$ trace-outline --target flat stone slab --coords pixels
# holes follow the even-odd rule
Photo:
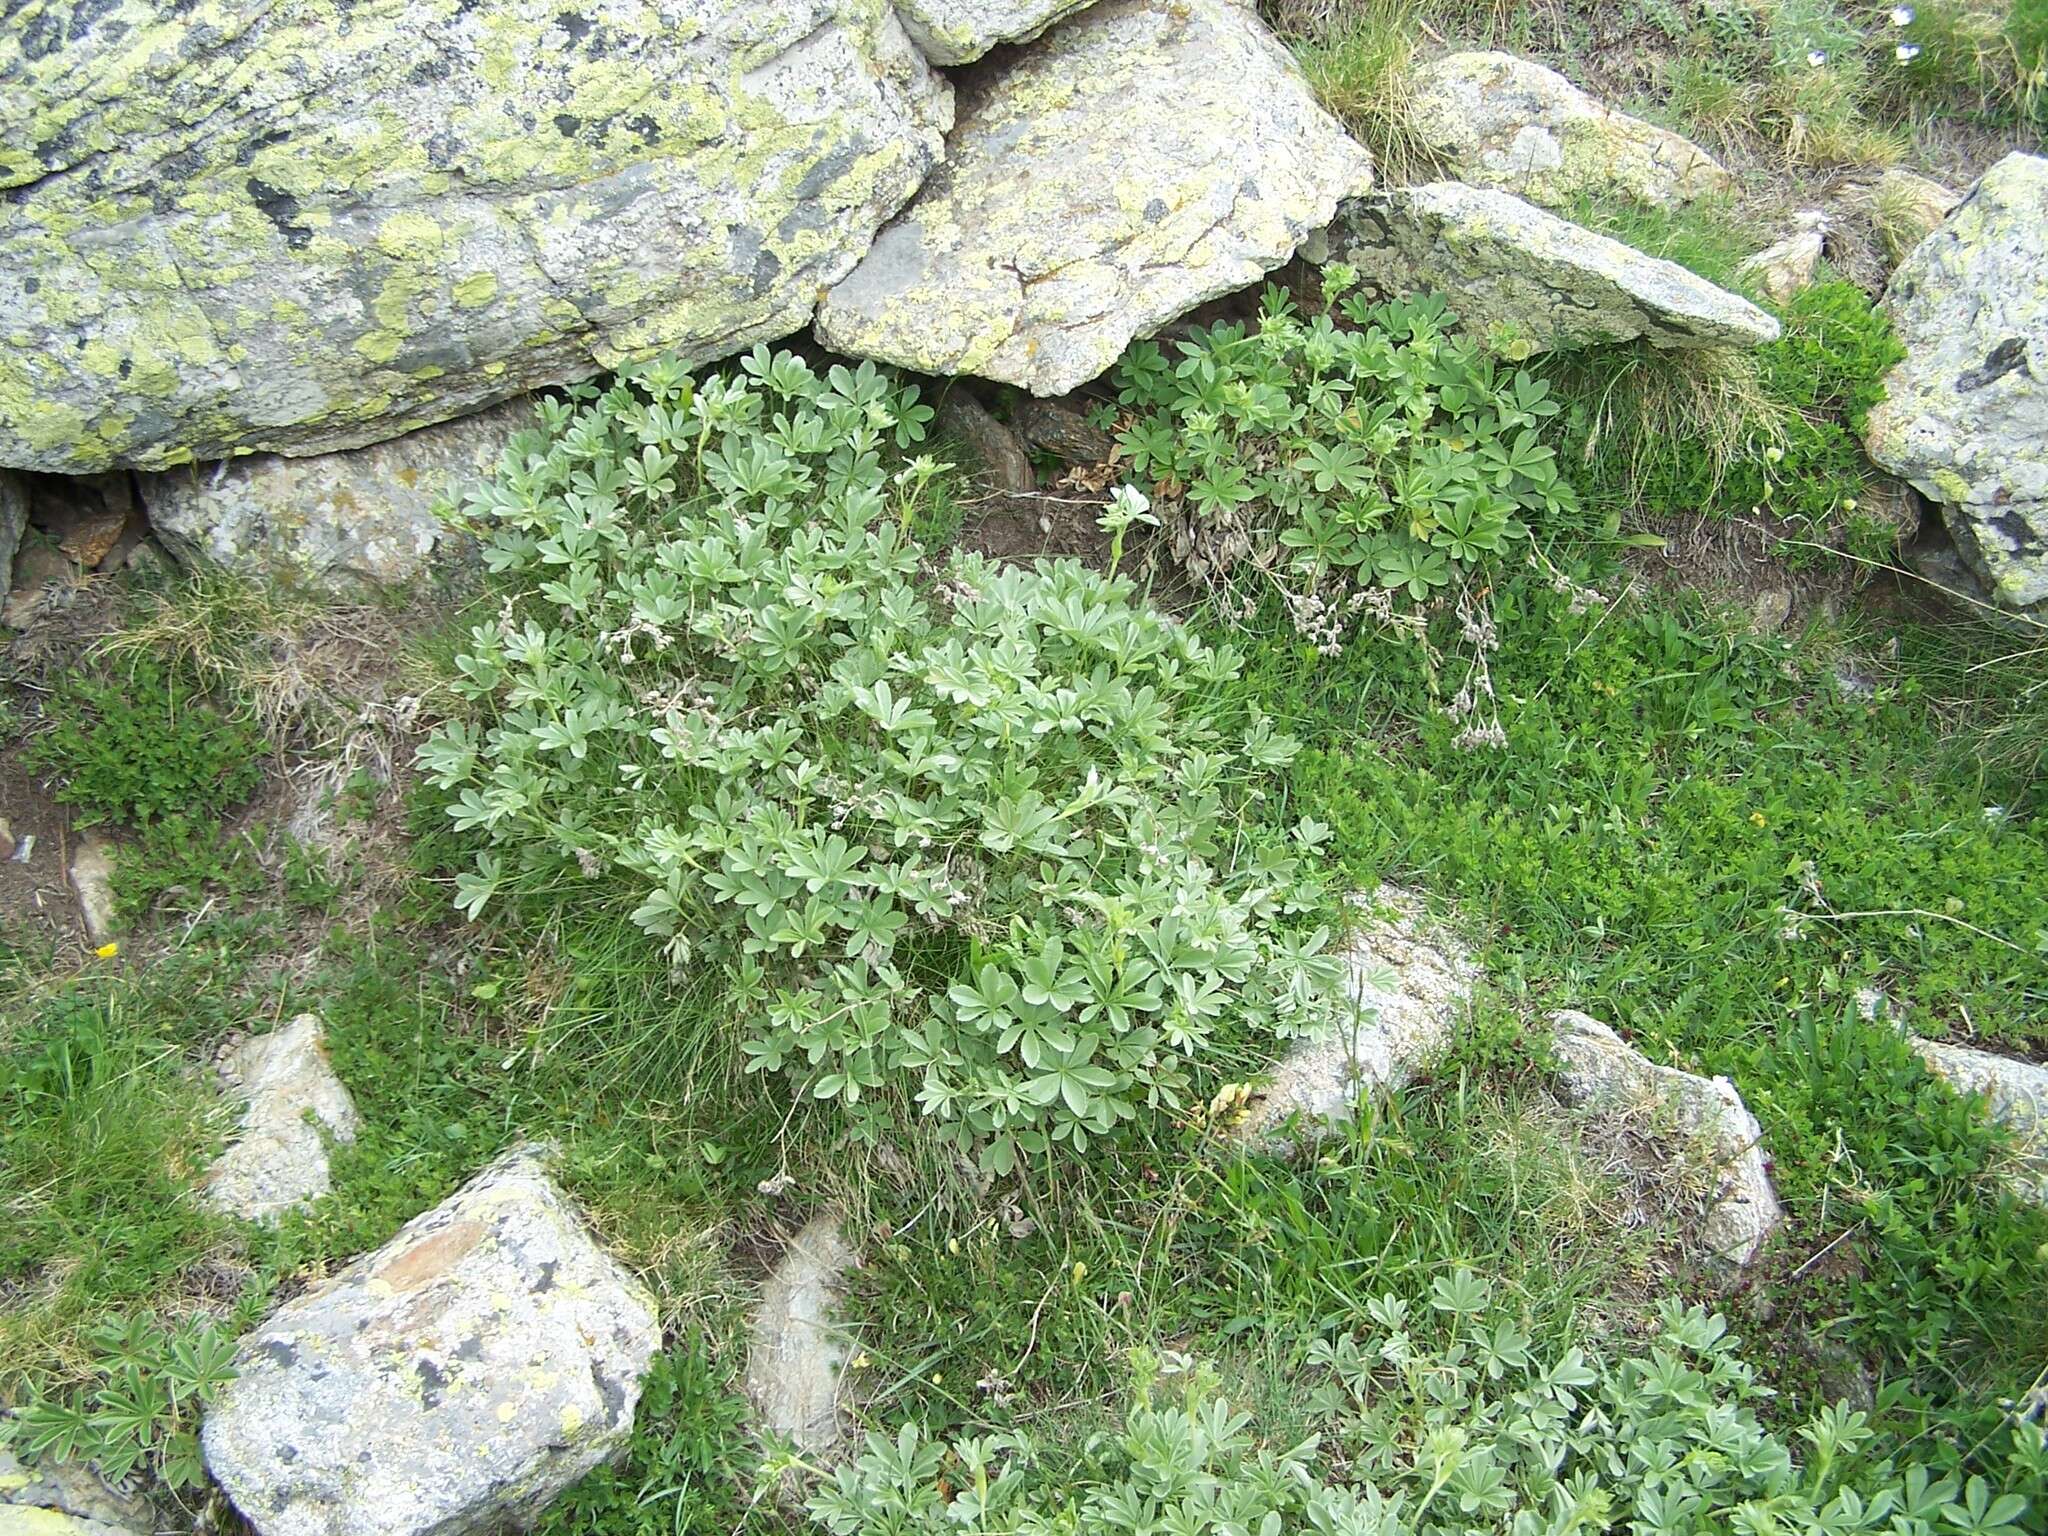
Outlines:
[[[1943,225],[1914,248],[1891,278],[1882,304],[1907,355],[1885,378],[1886,397],[1867,417],[1864,443],[1871,458],[1939,504],[1959,551],[1998,603],[2024,612],[2048,606],[2048,281],[2048,158],[2014,152],[1995,164]]]
[[[393,1240],[280,1309],[240,1341],[236,1376],[211,1406],[201,1428],[206,1464],[234,1504],[262,1536],[447,1536],[526,1523],[563,1489],[618,1450],[630,1434],[641,1381],[661,1340],[651,1299],[640,1284],[602,1251],[531,1149],[502,1159],[440,1205],[408,1223]]]
[[[1367,1097],[1398,1090],[1448,1048],[1467,1012],[1480,969],[1464,945],[1430,919],[1418,895],[1384,885],[1364,904],[1369,914],[1345,948],[1347,996],[1355,1008],[1353,1025],[1328,1036],[1300,1040],[1281,1060],[1229,1131],[1239,1143],[1286,1155],[1296,1150],[1286,1135],[1289,1123],[1297,1120],[1310,1144],[1333,1128],[1353,1121]]]
[[[1581,197],[1618,197],[1666,208],[1729,189],[1730,173],[1701,148],[1676,133],[1604,106],[1554,70],[1508,52],[1456,52],[1416,70],[1409,120],[1412,131],[1444,157],[1451,175],[1470,184],[1498,187],[1552,208],[1568,208]]]
[[[2048,1066],[1939,1040],[1917,1037],[1911,1043],[1931,1072],[1949,1082],[1959,1093],[1981,1095],[1990,1118],[2012,1135],[2018,1158],[2007,1180],[2017,1196],[2033,1204],[2048,1205]]]
[[[846,1429],[842,1375],[848,1352],[837,1314],[847,1275],[858,1263],[857,1253],[844,1239],[836,1215],[815,1217],[798,1232],[765,1282],[752,1330],[744,1387],[762,1427],[811,1457],[829,1457],[843,1445]]]
[[[1563,1064],[1562,1082],[1567,1102],[1601,1113],[1647,1113],[1704,1154],[1718,1181],[1718,1193],[1701,1226],[1700,1239],[1716,1259],[1738,1271],[1752,1262],[1783,1215],[1769,1176],[1760,1127],[1729,1078],[1702,1076],[1652,1062],[1604,1024],[1582,1013],[1566,1011],[1552,1015],[1555,1043]]]
[[[1643,339],[1658,347],[1755,346],[1778,338],[1780,323],[1756,306],[1683,268],[1591,231],[1505,191],[1437,181],[1347,201],[1320,244],[1326,256],[1356,267],[1366,288],[1385,298],[1432,291],[1445,293],[1466,327],[1504,350],[1514,342],[1532,351]]]
[[[245,1105],[237,1135],[208,1173],[204,1199],[213,1208],[246,1220],[266,1222],[328,1193],[331,1185],[326,1136],[344,1144],[354,1141],[360,1122],[351,1096],[327,1060],[320,1017],[305,1012],[274,1032],[244,1040],[222,1064],[222,1076]]]
[[[88,832],[82,836],[70,863],[68,876],[78,901],[81,917],[89,940],[96,946],[113,940],[117,923],[114,885],[115,856],[112,842],[97,832]]]
[[[44,1459],[31,1466],[23,1464],[8,1446],[0,1443],[0,1536],[128,1536],[157,1529],[160,1516],[148,1501],[125,1487],[109,1486],[87,1464]]]
[[[1100,0],[1024,48],[986,65],[963,84],[944,162],[819,308],[816,333],[826,347],[935,374],[973,373],[1047,395],[1061,395],[1110,368],[1128,344],[1214,297],[1243,289],[1289,259],[1304,236],[1328,223],[1339,199],[1371,186],[1370,158],[1315,101],[1293,60],[1248,9],[1225,0]]]
[[[492,476],[513,437],[537,426],[533,405],[524,398],[355,450],[297,457],[263,454],[135,477],[154,532],[181,565],[217,566],[257,580],[323,594],[358,597],[396,588],[459,563],[465,541],[436,515],[436,504]]]

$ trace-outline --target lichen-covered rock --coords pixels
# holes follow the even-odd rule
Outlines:
[[[1867,417],[1866,448],[1873,461],[1905,479],[1940,506],[1960,552],[1999,603],[2025,612],[2048,604],[2048,158],[2015,152],[1994,165],[1944,225],[1915,248],[1891,279],[1882,304],[1907,355],[1885,378],[1886,398]]]
[[[1339,198],[1370,186],[1370,159],[1315,102],[1292,60],[1249,10],[1223,0],[1100,0],[1014,55],[987,65],[962,87],[959,121],[940,169],[819,308],[817,335],[834,349],[939,374],[971,373],[1023,386],[1039,395],[1062,394],[1109,368],[1128,344],[1212,297],[1244,288],[1287,260],[1303,237],[1328,221]]]
[[[1037,36],[1055,21],[1090,4],[1089,0],[930,0],[893,0],[894,8],[911,38],[935,65],[960,65],[978,58],[1000,43],[1025,41]]]
[[[1276,1065],[1268,1082],[1233,1115],[1229,1134],[1239,1142],[1283,1154],[1294,1150],[1284,1132],[1296,1119],[1309,1139],[1354,1119],[1361,1104],[1373,1094],[1399,1090],[1447,1049],[1468,1009],[1480,971],[1466,946],[1430,918],[1416,894],[1383,885],[1365,905],[1367,916],[1346,947],[1346,992],[1355,1009],[1351,1024],[1330,1035],[1301,1040]]]
[[[105,944],[114,937],[118,916],[114,887],[115,859],[113,844],[99,832],[88,832],[82,836],[72,856],[68,876],[78,901],[80,914],[88,940],[95,945]]]
[[[1441,155],[1451,173],[1464,182],[1503,188],[1551,208],[1568,207],[1582,197],[1618,196],[1660,207],[1675,206],[1730,187],[1729,172],[1703,150],[1678,134],[1606,107],[1553,70],[1506,52],[1456,52],[1416,70],[1409,122],[1417,136]]]
[[[1740,274],[1751,277],[1772,301],[1782,305],[1813,284],[1825,250],[1828,222],[1825,215],[1815,210],[1807,210],[1798,215],[1797,226],[1791,234],[1745,259],[1737,269]]]
[[[337,596],[360,596],[404,586],[458,564],[469,545],[435,514],[436,503],[491,475],[514,437],[535,425],[532,405],[523,398],[363,448],[298,458],[266,454],[136,476],[153,530],[172,555],[185,565],[210,564],[267,582]]]
[[[1939,1040],[1920,1038],[1911,1043],[1931,1072],[1947,1081],[1960,1093],[1981,1095],[1990,1118],[2012,1135],[2017,1160],[2008,1179],[2018,1197],[2048,1207],[2048,1066]]]
[[[27,526],[28,502],[26,486],[19,476],[0,470],[0,599],[12,589],[14,557]]]
[[[298,1015],[281,1029],[245,1040],[223,1063],[223,1077],[245,1106],[236,1137],[209,1171],[204,1198],[214,1209],[252,1221],[272,1221],[286,1211],[324,1196],[331,1186],[326,1137],[345,1144],[354,1140],[360,1122],[352,1098],[327,1061],[320,1017],[310,1013]]]
[[[251,450],[314,453],[383,440],[541,384],[576,379],[667,348],[701,362],[801,328],[820,289],[845,273],[937,159],[952,98],[882,0],[605,0],[279,0],[275,3],[42,0],[0,33],[0,466],[77,472],[119,463],[154,469]]]
[[[407,1224],[392,1241],[281,1308],[240,1342],[232,1380],[204,1416],[202,1442],[208,1469],[261,1536],[451,1536],[526,1522],[558,1492],[619,1449],[630,1433],[641,1381],[660,1342],[650,1296],[603,1252],[530,1150],[503,1159],[442,1204]]]
[[[796,1234],[766,1281],[753,1325],[745,1378],[745,1389],[763,1429],[789,1441],[810,1458],[828,1457],[840,1447],[845,1433],[843,1369],[848,1354],[838,1312],[847,1276],[859,1260],[842,1235],[837,1218],[828,1214],[813,1219]]]
[[[107,1484],[88,1463],[46,1457],[28,1467],[4,1444],[0,1444],[0,1536],[121,1536],[157,1530],[160,1518],[148,1501],[125,1486]]]
[[[1605,1113],[1643,1112],[1705,1155],[1718,1186],[1699,1233],[1703,1246],[1718,1260],[1738,1271],[1752,1262],[1781,1217],[1781,1209],[1769,1176],[1760,1127],[1734,1086],[1726,1077],[1708,1078],[1652,1062],[1605,1025],[1581,1013],[1566,1011],[1551,1016],[1566,1100]]]
[[[1645,338],[1656,346],[1757,345],[1777,338],[1779,323],[1752,304],[1681,268],[1584,228],[1506,192],[1451,181],[1394,189],[1345,202],[1328,232],[1308,253],[1354,265],[1365,287],[1384,298],[1423,292],[1445,292],[1466,327],[1516,356],[1530,351]]]

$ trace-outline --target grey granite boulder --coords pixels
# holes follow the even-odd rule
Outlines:
[[[208,1173],[204,1197],[212,1208],[251,1221],[272,1221],[286,1211],[324,1196],[331,1186],[326,1138],[352,1143],[360,1125],[354,1101],[327,1061],[320,1017],[305,1012],[271,1033],[247,1038],[223,1062],[223,1078],[244,1107],[236,1136]]]
[[[519,1151],[498,1162],[440,1205],[407,1224],[393,1240],[285,1305],[240,1341],[236,1375],[206,1413],[201,1434],[208,1470],[261,1536],[453,1536],[527,1523],[559,1492],[622,1447],[630,1433],[641,1381],[660,1342],[652,1302],[643,1287],[603,1252],[532,1152]]]
[[[379,441],[544,384],[577,379],[668,349],[699,363],[796,331],[938,159],[952,95],[880,0],[442,0],[163,5],[147,0],[47,0],[10,24],[19,44],[0,53],[0,466],[79,473],[121,463],[152,470],[251,450],[314,453]]]
[[[2031,1203],[2048,1206],[2048,1066],[1939,1040],[1920,1038],[1911,1043],[1931,1072],[1949,1082],[1959,1093],[1981,1095],[1988,1116],[2012,1136],[2017,1160],[2008,1177],[2015,1194]]]
[[[906,30],[931,62],[942,65],[960,65],[978,58],[1000,43],[1025,41],[1035,37],[1055,21],[1086,6],[1091,0],[938,0],[893,0],[894,7]]]
[[[212,565],[267,582],[330,595],[361,596],[398,588],[460,563],[468,543],[435,515],[435,504],[492,475],[514,436],[536,425],[532,404],[523,398],[363,448],[299,458],[265,454],[135,477],[154,532],[173,556],[185,565]]]
[[[840,1377],[848,1354],[838,1312],[848,1274],[859,1262],[833,1215],[816,1217],[797,1233],[766,1280],[754,1319],[744,1385],[761,1426],[812,1458],[828,1457],[840,1447],[845,1437],[844,1386]]]
[[[1704,1247],[1723,1264],[1737,1271],[1752,1263],[1783,1214],[1768,1173],[1760,1127],[1733,1084],[1725,1077],[1708,1078],[1652,1062],[1605,1025],[1581,1013],[1568,1011],[1552,1015],[1555,1043],[1561,1061],[1564,1095],[1569,1102],[1603,1114],[1643,1113],[1705,1158],[1717,1186],[1699,1235]]]
[[[1442,291],[1468,328],[1519,355],[1530,351],[1645,338],[1656,346],[1757,345],[1777,338],[1779,323],[1757,307],[1680,267],[1588,230],[1504,191],[1439,181],[1349,200],[1311,254],[1356,266],[1366,289],[1384,297]]]
[[[1277,1063],[1265,1084],[1242,1105],[1228,1132],[1238,1143],[1284,1154],[1295,1150],[1286,1131],[1296,1121],[1310,1143],[1332,1126],[1349,1123],[1372,1095],[1400,1089],[1448,1048],[1467,1013],[1480,970],[1465,945],[1429,917],[1419,897],[1396,887],[1383,885],[1363,906],[1365,918],[1346,945],[1346,993],[1353,1006],[1350,1021],[1333,1034],[1301,1040]]]
[[[943,165],[818,309],[817,336],[829,348],[937,374],[970,373],[1023,386],[1037,395],[1061,395],[1110,367],[1129,344],[1209,299],[1243,288],[1290,258],[1303,237],[1328,222],[1339,198],[1370,186],[1370,159],[1316,103],[1294,62],[1249,9],[1223,0],[1099,0],[1029,45],[970,74]]]
[[[1416,135],[1438,153],[1451,173],[1464,182],[1502,188],[1549,207],[1568,208],[1581,197],[1626,199],[1668,208],[1730,187],[1729,173],[1706,152],[1680,135],[1608,108],[1547,67],[1505,52],[1467,52],[1449,55],[1416,70],[1409,122]]]
[[[2048,276],[2048,158],[2015,152],[1993,166],[1943,226],[1920,243],[1893,274],[1882,304],[1907,355],[1885,378],[1886,397],[1868,416],[1864,441],[1870,457],[1939,504],[1959,551],[1998,603],[2027,613],[2048,606]]]

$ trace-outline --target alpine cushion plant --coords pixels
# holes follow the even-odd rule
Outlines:
[[[870,365],[818,374],[796,356],[757,350],[736,373],[696,381],[669,361],[543,407],[544,431],[513,444],[498,478],[467,502],[504,600],[455,661],[474,717],[440,727],[420,755],[457,828],[483,844],[457,892],[472,918],[494,899],[602,880],[673,963],[715,970],[742,1025],[748,1069],[792,1074],[812,1098],[839,1101],[862,1130],[885,1124],[891,1087],[914,1088],[922,1111],[998,1171],[1061,1142],[1081,1147],[1148,1108],[1183,1104],[1196,1061],[1221,1031],[1273,1039],[1318,1027],[1339,979],[1303,855],[1321,831],[1269,832],[1251,811],[1266,775],[1290,761],[1296,744],[1227,701],[1240,662],[1139,602],[1132,585],[1063,560],[1015,570],[959,553],[933,573],[907,529],[938,465],[884,462],[919,439],[927,409]]]
[[[1543,431],[1560,409],[1547,383],[1524,370],[1507,371],[1474,341],[1458,334],[1440,296],[1373,305],[1354,292],[1356,273],[1334,264],[1322,274],[1327,311],[1305,319],[1282,291],[1269,288],[1258,325],[1199,328],[1177,345],[1177,361],[1149,341],[1134,346],[1119,366],[1120,444],[1149,489],[1175,557],[1196,575],[1239,587],[1242,601],[1256,603],[1267,580],[1279,585],[1299,631],[1332,654],[1361,619],[1415,621],[1529,539],[1530,523],[1571,510],[1577,503]]]

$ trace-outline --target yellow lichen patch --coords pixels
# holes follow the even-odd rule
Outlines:
[[[494,273],[483,271],[462,278],[453,285],[451,292],[457,306],[464,309],[480,308],[490,303],[498,292],[498,279]]]

